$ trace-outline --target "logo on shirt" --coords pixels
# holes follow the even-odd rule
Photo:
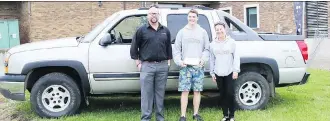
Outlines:
[[[199,39],[193,38],[188,38],[188,42],[193,43],[201,43]]]
[[[165,33],[160,33],[163,35],[168,35]]]
[[[231,51],[227,49],[222,49],[224,48],[220,49],[214,49],[214,52],[216,55],[220,55],[231,54]]]

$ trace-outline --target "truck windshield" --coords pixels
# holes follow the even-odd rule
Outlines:
[[[94,28],[94,29],[87,34],[86,35],[86,36],[82,38],[84,38],[82,42],[89,42],[93,41],[98,34],[108,25],[111,21],[119,15],[119,12],[113,14],[105,20]]]

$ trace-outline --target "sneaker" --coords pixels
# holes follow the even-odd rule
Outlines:
[[[198,114],[194,115],[193,116],[193,120],[202,121],[203,121],[202,117]]]
[[[227,116],[226,116],[222,118],[221,121],[228,121],[229,117]]]
[[[180,117],[179,121],[186,121],[186,118],[182,116],[183,117]]]
[[[230,120],[228,121],[235,121],[234,118],[230,118]]]

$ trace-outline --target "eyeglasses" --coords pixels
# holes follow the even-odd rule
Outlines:
[[[158,13],[147,13],[150,15],[158,15]]]

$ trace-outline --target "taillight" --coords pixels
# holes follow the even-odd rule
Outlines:
[[[308,48],[306,43],[302,40],[298,40],[298,41],[295,42],[297,43],[300,50],[303,58],[305,62],[305,64],[308,59]]]

